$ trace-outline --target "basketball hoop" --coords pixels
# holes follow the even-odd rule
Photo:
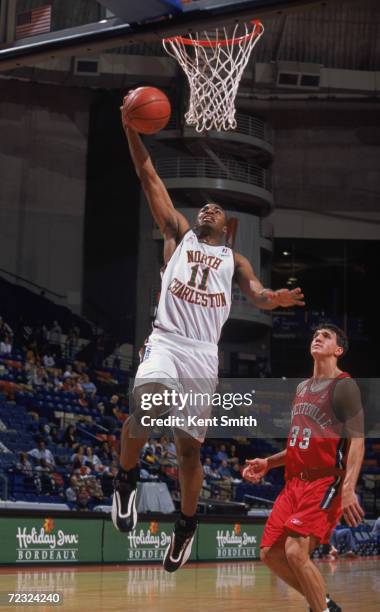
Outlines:
[[[187,77],[190,87],[190,102],[188,112],[184,115],[187,125],[195,127],[196,131],[200,132],[214,129],[218,131],[237,128],[235,101],[240,81],[253,49],[264,32],[264,28],[261,22],[253,19],[250,23],[233,25],[233,29],[219,28],[212,32],[205,31],[200,33],[191,34],[187,37],[177,36],[163,39],[163,44],[165,51],[179,62]]]

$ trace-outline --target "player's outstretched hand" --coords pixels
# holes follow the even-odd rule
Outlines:
[[[343,488],[342,501],[342,509],[344,518],[346,522],[349,527],[357,527],[361,523],[363,519],[365,514],[358,500],[358,498],[355,492],[351,490],[345,491]]]
[[[275,292],[275,298],[278,303],[278,306],[288,308],[286,307],[299,306],[305,306],[305,302],[303,301],[304,295],[299,287],[291,290],[287,289],[280,289]]]
[[[246,465],[243,470],[243,478],[253,483],[258,483],[265,475],[268,471],[269,467],[268,460],[264,459],[257,458],[255,459],[246,461]]]

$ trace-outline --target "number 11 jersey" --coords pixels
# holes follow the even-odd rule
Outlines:
[[[161,293],[154,326],[162,330],[191,339],[214,344],[218,343],[222,328],[229,315],[231,304],[232,282],[234,271],[234,259],[233,252],[228,246],[213,246],[199,241],[197,236],[193,230],[189,230],[180,242],[167,265],[162,280]]]

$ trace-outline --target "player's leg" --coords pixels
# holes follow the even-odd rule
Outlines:
[[[183,435],[175,435],[175,439],[179,469],[179,478],[181,490],[181,510],[185,516],[194,516],[196,512],[199,495],[202,487],[203,479],[203,472],[200,457],[201,442],[189,436]]]
[[[293,570],[289,564],[285,551],[285,540],[282,539],[270,547],[262,547],[260,553],[260,560],[274,573],[287,584],[296,590],[302,595],[304,595],[301,585]]]
[[[290,566],[285,551],[285,543],[287,535],[285,524],[289,516],[291,516],[294,510],[294,494],[293,492],[294,482],[288,482],[277,498],[265,526],[261,543],[260,558],[275,574],[290,586],[303,595],[303,590],[293,570]]]
[[[199,496],[203,481],[203,473],[200,458],[200,453],[201,443],[196,439],[182,433],[181,435],[175,435],[175,438],[179,468],[179,477],[181,492],[181,515],[175,525],[171,540],[164,557],[164,567],[167,571],[174,572],[186,563],[191,553],[192,544],[197,526],[196,512]]]
[[[144,393],[149,394],[162,393],[166,388],[164,385],[156,383],[148,383],[148,384],[137,386],[134,392],[134,410],[128,420],[124,422],[121,434],[120,467],[114,481],[114,492],[112,508],[112,519],[115,527],[122,532],[128,532],[135,528],[137,521],[136,499],[139,470],[137,466],[142,448],[148,439],[147,428],[142,426],[140,421],[142,413],[141,408],[141,398]],[[160,416],[150,411],[149,416]]]
[[[290,567],[293,571],[305,597],[307,600],[313,612],[324,612],[328,610],[326,599],[326,587],[322,575],[310,558],[310,553],[318,545],[318,540],[313,536],[304,537],[296,533],[292,533],[286,538],[285,545],[285,553]]]
[[[260,559],[281,579],[290,586],[296,590],[302,595],[305,596],[298,578],[289,564],[287,557],[285,553],[284,541],[277,543],[270,547],[265,547],[261,549]],[[326,594],[326,601],[329,612],[341,612],[341,608]],[[312,551],[313,541],[310,546],[310,554]]]

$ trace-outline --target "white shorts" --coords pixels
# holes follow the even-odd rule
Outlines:
[[[136,373],[134,388],[152,382],[159,383],[182,394],[188,393],[189,400],[180,412],[178,407],[172,407],[167,414],[174,416],[180,416],[184,422],[179,429],[202,442],[206,436],[207,425],[202,425],[190,423],[188,417],[210,418],[212,408],[211,404],[205,401],[192,400],[193,394],[200,393],[211,398],[216,388],[218,381],[218,345],[194,340],[161,330],[155,329],[150,336],[145,347],[143,359]]]

